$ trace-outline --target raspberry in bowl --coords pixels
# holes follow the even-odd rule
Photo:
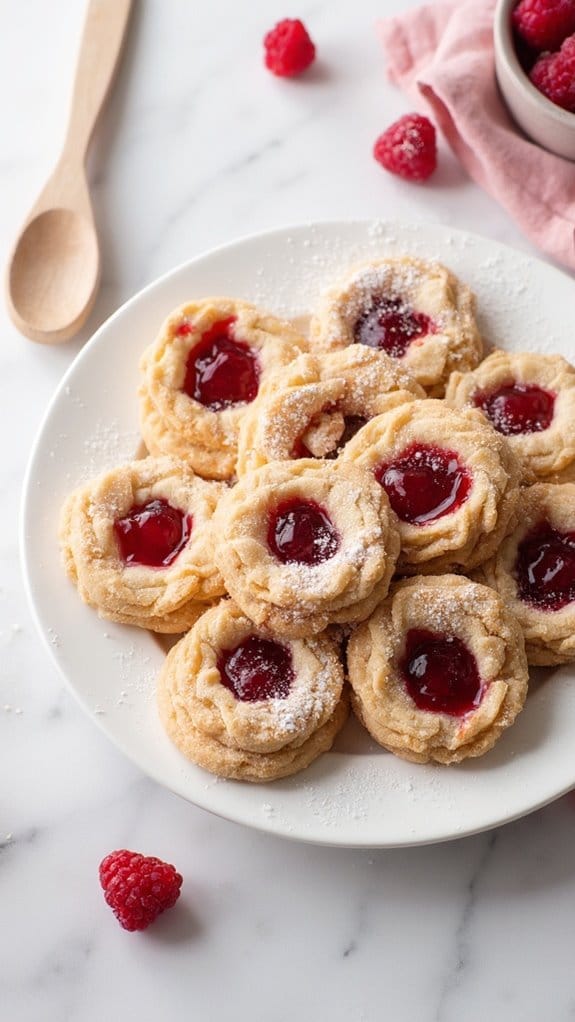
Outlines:
[[[494,20],[494,43],[496,76],[504,100],[512,116],[521,129],[536,143],[556,154],[575,161],[575,113],[564,107],[571,105],[569,86],[569,64],[573,47],[573,66],[575,70],[575,30],[571,27],[569,6],[573,1],[555,0],[498,0]],[[557,47],[551,51],[543,49],[545,45]],[[569,33],[562,39],[563,32]],[[575,99],[575,86],[572,90]]]

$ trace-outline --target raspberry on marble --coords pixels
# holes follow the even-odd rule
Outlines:
[[[423,181],[430,177],[437,165],[436,134],[434,125],[424,116],[414,113],[402,116],[377,138],[373,151],[374,157],[386,170],[408,180]]]
[[[283,19],[274,26],[264,37],[265,60],[266,67],[274,74],[281,77],[295,77],[307,69],[315,59],[315,47],[302,21],[298,19]]]
[[[155,857],[147,857],[122,848],[111,853],[102,860],[99,869],[99,876],[107,904],[111,907],[123,928],[129,931],[144,930],[165,910],[172,907],[178,899],[182,882],[182,876],[176,872],[175,867]]]

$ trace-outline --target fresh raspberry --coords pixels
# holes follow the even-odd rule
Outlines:
[[[436,140],[435,126],[425,117],[415,113],[403,116],[395,122],[376,140],[373,151],[374,157],[385,169],[406,179],[417,181],[424,181],[435,171],[437,163]]]
[[[557,50],[568,36],[575,32],[575,0],[521,0],[512,12],[512,21],[516,30],[523,40],[537,50]]]
[[[163,862],[155,857],[146,856],[123,849],[112,852],[104,858],[99,867],[100,882],[105,894],[105,900],[113,910],[123,928],[130,931],[142,930],[148,927],[162,911],[173,906],[179,897],[182,878],[172,865]]]
[[[267,33],[264,39],[265,57],[265,64],[270,71],[279,77],[294,77],[303,72],[313,61],[315,57],[315,47],[302,21],[298,19],[284,19],[276,24],[274,28]]]
[[[558,52],[540,57],[533,67],[530,73],[530,79],[537,89],[555,104],[575,114],[575,34],[567,38]]]

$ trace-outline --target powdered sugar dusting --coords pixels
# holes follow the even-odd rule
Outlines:
[[[399,323],[403,320],[407,323],[411,314],[417,307],[417,294],[426,281],[425,273],[419,266],[409,263],[401,263],[369,265],[359,269],[346,283],[345,297],[340,297],[338,292],[332,289],[326,296],[323,311],[326,338],[335,342],[341,335],[343,322],[348,330],[353,331],[355,325],[370,313],[377,305],[378,299],[383,298],[394,303],[394,312]],[[444,325],[441,316],[435,314],[434,319],[434,329],[440,332]]]
[[[265,408],[262,416],[261,427],[262,433],[265,438],[265,447],[270,457],[280,460],[291,455],[294,444],[299,437],[304,433],[309,424],[309,398],[321,400],[321,384],[317,383],[295,388],[284,392],[278,399],[274,394],[274,400],[271,408]]]
[[[473,615],[481,615],[481,590],[475,583],[467,582],[451,589],[427,587],[421,597],[422,605],[425,609],[425,617],[431,629],[438,633],[450,633],[458,623]]]
[[[315,565],[302,563],[290,563],[282,566],[282,578],[286,586],[299,596],[299,602],[303,605],[308,597],[311,602],[311,606],[323,597],[327,597],[331,593],[333,586],[333,576],[336,569],[333,559],[339,555],[334,555],[334,557]],[[295,609],[295,615],[299,618],[306,608],[302,606],[301,610]]]
[[[335,455],[353,434],[355,422],[361,416],[362,423],[380,411],[381,395],[402,389],[409,391],[413,384],[412,376],[381,352],[360,345],[349,349],[325,355],[321,365],[321,379],[275,392],[258,410],[260,443],[271,460],[287,459],[298,453],[298,444],[304,447],[301,453],[321,458]]]
[[[337,551],[330,558],[331,535],[320,533],[313,543],[319,550],[327,555],[326,559],[316,564],[310,564],[294,562],[282,565],[282,581],[298,596],[300,604],[305,604],[306,599],[310,599],[312,607],[317,604],[318,598],[332,596],[334,589],[334,578],[338,578],[338,567],[343,564],[352,565],[359,573],[370,557],[374,547],[382,542],[383,536],[381,525],[375,523],[353,533],[353,538],[342,541]],[[362,499],[360,491],[353,487],[348,487],[343,500],[352,505]],[[346,574],[345,582],[347,587],[350,583]]]
[[[288,274],[277,256],[277,241],[259,267],[260,275],[254,278],[253,300],[288,318],[304,316],[317,308],[321,294],[352,267],[368,260],[410,256],[444,264],[475,292],[478,299],[477,316],[479,327],[487,347],[496,346],[519,351],[526,348],[544,353],[568,352],[571,342],[567,321],[561,337],[550,325],[545,294],[548,283],[541,264],[526,256],[496,248],[485,256],[486,241],[460,231],[415,222],[398,224],[379,219],[364,224],[342,225],[337,234],[321,225],[311,224],[290,236],[290,256],[295,259]],[[524,330],[527,318],[530,324],[528,338]],[[277,272],[269,268],[278,266]]]
[[[335,798],[333,791],[326,795],[321,786],[304,780],[302,784],[302,796],[307,809],[327,829],[339,829],[342,819],[352,823],[358,821],[367,821],[376,814],[384,811],[387,803],[398,796],[408,802],[413,802],[417,797],[417,791],[408,772],[409,768],[401,764],[398,772],[394,757],[381,751],[368,759],[362,758],[358,763],[352,757],[335,784]],[[432,778],[426,777],[426,786],[430,794],[440,794],[441,786]]]
[[[85,459],[82,469],[83,479],[88,479],[104,468],[114,466],[124,461],[131,461],[136,457],[136,453],[141,442],[139,430],[121,430],[118,419],[100,420],[91,435],[85,439],[83,444],[85,455]]]
[[[302,682],[297,679],[290,690],[287,699],[271,699],[268,704],[274,723],[274,729],[281,733],[296,736],[311,721],[317,721],[324,715],[326,707],[334,704],[334,691],[333,674],[329,667],[325,667],[311,677]]]
[[[140,727],[149,711],[149,707],[154,698],[158,666],[157,659],[148,652],[148,646],[135,639],[127,644],[124,640],[117,642],[118,636],[106,631],[101,634],[107,639],[107,646],[101,669],[106,670],[106,661],[117,682],[112,690],[104,698],[101,691],[90,692],[89,696],[93,711],[98,716],[105,716],[119,709],[124,708],[134,714],[134,727]]]

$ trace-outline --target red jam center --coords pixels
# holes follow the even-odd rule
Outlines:
[[[409,694],[419,709],[445,713],[451,716],[461,717],[479,706],[483,692],[475,658],[463,642],[454,636],[438,635],[425,629],[412,629],[407,633],[405,651],[399,666]]]
[[[554,412],[555,394],[546,391],[536,385],[515,383],[502,387],[491,393],[477,393],[474,397],[474,404],[482,409],[497,431],[507,436],[532,433],[546,430],[551,424]]]
[[[253,401],[258,391],[260,370],[257,355],[248,344],[234,339],[233,328],[235,316],[216,323],[202,335],[201,341],[191,349],[187,363],[183,389],[186,394],[212,411],[218,411],[239,404]]]
[[[221,651],[217,664],[222,683],[241,701],[253,702],[270,699],[284,699],[288,696],[294,677],[291,652],[288,648],[274,641],[262,639],[252,635],[234,649]]]
[[[188,541],[192,528],[192,518],[162,499],[156,499],[144,505],[135,507],[128,514],[114,523],[114,530],[122,558],[126,564],[136,564],[154,567],[167,567],[174,561]]]
[[[518,594],[522,600],[542,610],[557,611],[575,600],[575,532],[561,533],[556,530],[547,522],[541,522],[525,538],[519,545],[515,567],[515,575],[518,586]]]
[[[416,525],[424,525],[458,509],[468,497],[471,487],[471,475],[460,463],[456,454],[446,449],[420,444],[412,444],[394,463],[379,465],[374,474],[386,491],[392,508],[401,520]]]
[[[300,563],[310,565],[316,565],[333,557],[339,547],[339,536],[325,511],[317,503],[296,498],[279,504],[269,516],[267,540],[270,551],[283,563]]]
[[[337,458],[345,446],[366,423],[368,420],[359,416],[346,416],[344,419],[344,431],[334,448],[324,456],[328,460],[333,460]],[[296,441],[292,450],[291,459],[314,457],[300,436]]]
[[[402,299],[395,297],[381,297],[374,302],[369,310],[358,318],[354,327],[355,342],[381,350],[393,357],[400,358],[405,354],[409,346],[414,340],[435,332],[436,328],[432,320],[426,315],[410,308]]]
[[[346,416],[344,419],[344,431],[339,440],[335,449],[327,455],[328,460],[336,458],[346,445],[367,422],[368,420],[360,416]]]

